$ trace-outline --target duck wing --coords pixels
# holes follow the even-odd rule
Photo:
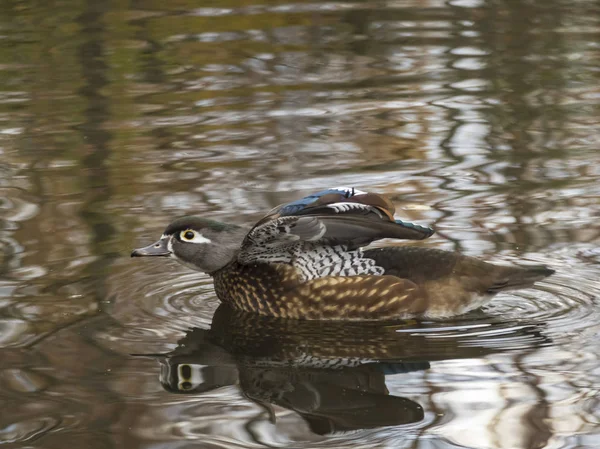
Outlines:
[[[344,246],[346,251],[350,251],[384,238],[420,240],[432,235],[434,231],[430,228],[394,219],[394,207],[390,200],[380,195],[359,191],[355,189],[328,189],[306,197],[302,199],[276,207],[253,227],[244,239],[238,259],[242,263],[250,263],[273,258],[277,253],[288,250],[302,241],[322,246]]]
[[[265,218],[275,216],[302,215],[316,211],[325,206],[337,203],[359,203],[379,208],[383,212],[387,214],[392,222],[395,211],[395,208],[393,204],[387,197],[373,193],[366,192],[353,188],[340,187],[327,189],[310,195],[298,200],[278,206],[268,213]]]

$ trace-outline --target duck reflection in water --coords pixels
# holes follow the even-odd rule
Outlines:
[[[221,305],[216,312],[209,330],[191,328],[174,351],[155,356],[161,363],[161,383],[167,391],[183,394],[197,394],[228,385],[239,385],[244,395],[267,410],[271,422],[276,422],[273,404],[294,411],[305,419],[313,432],[321,435],[354,430],[416,423],[424,418],[423,407],[411,399],[390,395],[385,380],[385,376],[430,369],[430,362],[460,358],[479,358],[487,354],[549,344],[550,340],[540,332],[540,325],[507,323],[482,319],[455,322],[451,324],[406,322],[399,323],[365,322],[344,323],[286,320],[246,313]]]

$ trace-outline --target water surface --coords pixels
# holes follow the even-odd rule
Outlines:
[[[117,2],[68,0],[61,2],[1,2],[0,7],[0,351],[0,442],[10,447],[51,448],[325,447],[474,448],[600,448],[600,367],[598,298],[600,293],[600,89],[600,9],[595,1],[348,1],[336,2],[234,1]],[[378,327],[272,323],[220,312],[209,278],[163,260],[129,260],[130,249],[155,240],[173,217],[193,213],[239,224],[251,223],[275,205],[336,184],[389,194],[402,218],[436,227],[436,234],[422,245],[464,252],[491,261],[544,263],[558,273],[532,289],[500,295],[483,312],[449,323],[396,323]]]

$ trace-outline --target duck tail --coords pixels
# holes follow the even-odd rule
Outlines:
[[[506,270],[492,286],[488,289],[488,293],[497,293],[501,291],[518,289],[530,287],[536,282],[541,280],[555,273],[556,271],[545,266],[529,266],[527,267],[506,267]]]

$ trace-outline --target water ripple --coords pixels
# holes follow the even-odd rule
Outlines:
[[[103,330],[101,338],[106,342],[110,341],[112,345],[118,344],[130,352],[140,352],[140,348],[146,343],[164,344],[174,339],[185,329],[192,326],[207,327],[210,323],[212,315],[218,304],[211,281],[207,276],[197,272],[189,271],[175,263],[166,260],[152,261],[136,261],[126,260],[122,270],[111,277],[111,301],[114,305],[110,313],[124,326]]]
[[[10,424],[0,429],[0,442],[9,443],[33,441],[59,425],[60,421],[59,419],[51,417],[40,417],[13,423]]]
[[[524,319],[547,324],[548,332],[555,342],[566,340],[581,333],[585,329],[600,328],[600,310],[597,305],[600,297],[600,283],[589,275],[594,271],[580,267],[569,267],[569,275],[559,268],[559,272],[539,283],[533,288],[501,295],[494,299],[485,309],[488,313],[518,322]],[[571,276],[575,276],[578,280],[577,284],[573,285]],[[597,272],[592,276],[598,276]]]

